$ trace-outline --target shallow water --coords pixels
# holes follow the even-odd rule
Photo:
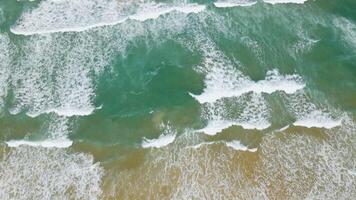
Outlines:
[[[186,0],[134,1],[100,0],[24,0],[14,1],[0,0],[0,199],[353,199],[356,195],[356,16],[356,4],[351,0],[333,2],[320,0],[220,0],[216,1]]]

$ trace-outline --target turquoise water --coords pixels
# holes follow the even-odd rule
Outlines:
[[[273,0],[167,1],[65,0],[21,1],[0,0],[0,121],[0,199],[352,199],[356,194],[355,159],[356,69],[356,4],[353,0],[333,1]]]

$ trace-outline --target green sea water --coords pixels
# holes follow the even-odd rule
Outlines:
[[[329,1],[325,0],[256,0],[223,0],[215,1],[193,0],[130,1],[110,0],[0,0],[0,199],[355,199],[356,192],[356,2],[352,0]]]

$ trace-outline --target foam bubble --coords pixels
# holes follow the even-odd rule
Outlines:
[[[54,148],[37,148],[26,146],[22,146],[14,148],[10,148],[8,152],[0,160],[0,199],[17,199],[21,200],[30,199],[88,199],[93,200],[98,199],[102,193],[101,188],[101,179],[103,175],[103,170],[99,163],[94,164],[93,157],[90,155],[82,153],[71,153],[64,149]]]
[[[24,13],[18,21],[16,25],[11,28],[11,32],[15,34],[28,35],[61,32],[82,32],[96,27],[107,26],[111,26],[125,22],[128,20],[133,20],[144,21],[150,19],[155,19],[162,15],[175,11],[186,14],[193,13],[199,13],[205,9],[205,5],[191,4],[171,5],[160,3],[144,3],[139,1],[125,2],[118,2],[115,0],[64,0],[56,1],[51,0],[41,2],[39,7],[29,12]]]
[[[242,144],[241,143],[239,140],[232,140],[234,141],[226,142],[226,146],[227,146],[235,150],[242,151],[256,152],[257,150],[257,148],[250,149],[246,146]]]

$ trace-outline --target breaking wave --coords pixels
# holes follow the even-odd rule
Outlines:
[[[122,2],[114,0],[61,0],[59,1],[50,0],[46,1],[42,1],[37,8],[28,12],[24,13],[18,21],[16,25],[11,28],[12,33],[20,35],[27,35],[51,33],[62,32],[80,32],[91,29],[96,27],[117,25],[128,20],[144,21],[150,19],[155,19],[162,15],[175,11],[187,14],[200,12],[205,9],[205,5],[191,4],[171,5],[160,3],[143,3],[139,1]]]

